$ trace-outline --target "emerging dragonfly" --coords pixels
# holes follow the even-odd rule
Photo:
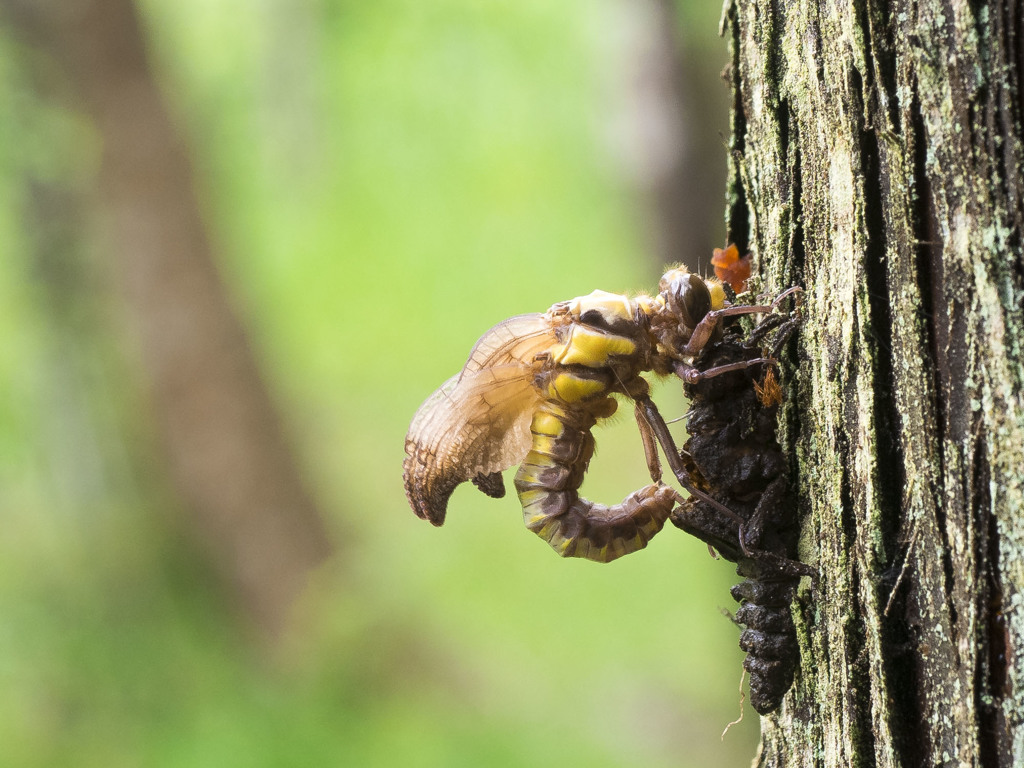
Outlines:
[[[418,409],[406,437],[404,475],[406,494],[415,513],[438,527],[444,523],[448,501],[456,486],[468,480],[489,496],[500,499],[505,492],[501,471],[520,463],[515,482],[527,527],[545,539],[561,555],[607,562],[643,548],[662,527],[681,495],[662,482],[656,443],[660,443],[674,474],[685,489],[729,517],[736,515],[702,490],[692,487],[670,432],[652,400],[643,373],[675,374],[690,384],[741,368],[774,362],[764,357],[699,371],[690,363],[709,341],[721,334],[720,321],[727,316],[770,312],[800,288],[789,288],[768,305],[731,305],[722,285],[677,268],[664,273],[656,296],[625,296],[601,291],[556,304],[543,314],[520,315],[498,324],[479,339],[461,372],[449,379]],[[578,493],[595,447],[592,426],[615,412],[618,403],[610,395],[623,395],[633,400],[652,483],[628,495],[620,504],[608,507],[587,500]]]

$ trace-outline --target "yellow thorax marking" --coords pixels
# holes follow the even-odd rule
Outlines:
[[[609,320],[617,319],[634,320],[634,305],[627,295],[615,294],[601,290],[595,290],[588,295],[572,299],[568,304],[568,310],[577,321],[585,313],[591,310],[597,310]]]
[[[565,402],[576,402],[601,393],[606,390],[606,384],[599,380],[580,377],[569,373],[560,373],[550,383],[548,389],[548,396],[557,398]]]
[[[569,337],[563,344],[555,346],[552,351],[552,358],[555,363],[562,365],[582,365],[590,367],[605,367],[610,356],[626,356],[636,353],[636,342],[626,337],[612,334],[580,325],[573,325],[570,330]]]
[[[718,310],[723,308],[726,302],[726,296],[724,288],[720,282],[711,280],[704,281],[708,288],[711,296],[711,307],[712,311]]]

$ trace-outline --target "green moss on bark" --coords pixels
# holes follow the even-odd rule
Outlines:
[[[795,610],[803,654],[800,677],[778,715],[766,720],[759,766],[1024,765],[1024,615],[1021,592],[1024,576],[1024,279],[1021,153],[1021,41],[1006,32],[1014,18],[1009,3],[956,4],[943,2],[839,5],[800,0],[785,4],[738,3],[727,8],[737,88],[730,195],[730,234],[747,235],[759,267],[758,286],[771,290],[797,282],[805,286],[805,317],[783,436],[794,460],[803,526],[801,556],[822,571],[817,593],[804,586]]]

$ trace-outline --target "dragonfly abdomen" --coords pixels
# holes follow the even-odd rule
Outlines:
[[[595,443],[591,430],[596,422],[595,411],[600,415],[609,415],[615,404],[609,399],[574,409],[550,400],[542,403],[535,413],[531,425],[533,443],[516,476],[515,483],[523,509],[526,526],[546,540],[559,555],[607,562],[645,547],[650,538],[661,530],[677,498],[673,490],[660,483],[651,484],[631,493],[621,503],[608,507],[580,497],[578,491],[594,451]]]

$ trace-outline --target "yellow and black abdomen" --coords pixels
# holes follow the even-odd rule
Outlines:
[[[651,484],[627,496],[620,504],[609,507],[582,498],[578,493],[596,445],[591,431],[597,420],[611,415],[617,407],[610,393],[627,391],[623,380],[644,384],[638,377],[643,350],[638,327],[626,321],[632,308],[622,297],[594,295],[576,301],[589,300],[589,307],[602,310],[604,328],[578,321],[568,328],[562,345],[553,351],[549,367],[536,383],[547,398],[536,410],[531,423],[532,445],[516,476],[515,483],[524,512],[526,526],[546,540],[560,555],[607,562],[640,549],[662,528],[678,497],[673,490],[660,483]]]
[[[595,441],[591,431],[596,419],[590,408],[571,407],[548,400],[536,411],[531,426],[533,445],[516,475],[515,484],[523,508],[525,525],[546,540],[562,556],[584,558],[600,562],[607,562],[645,547],[650,538],[661,530],[678,497],[674,491],[661,483],[651,484],[632,493],[619,504],[607,507],[580,497],[578,491],[594,451]],[[610,415],[615,401],[603,398],[602,403],[612,403],[599,415]]]

